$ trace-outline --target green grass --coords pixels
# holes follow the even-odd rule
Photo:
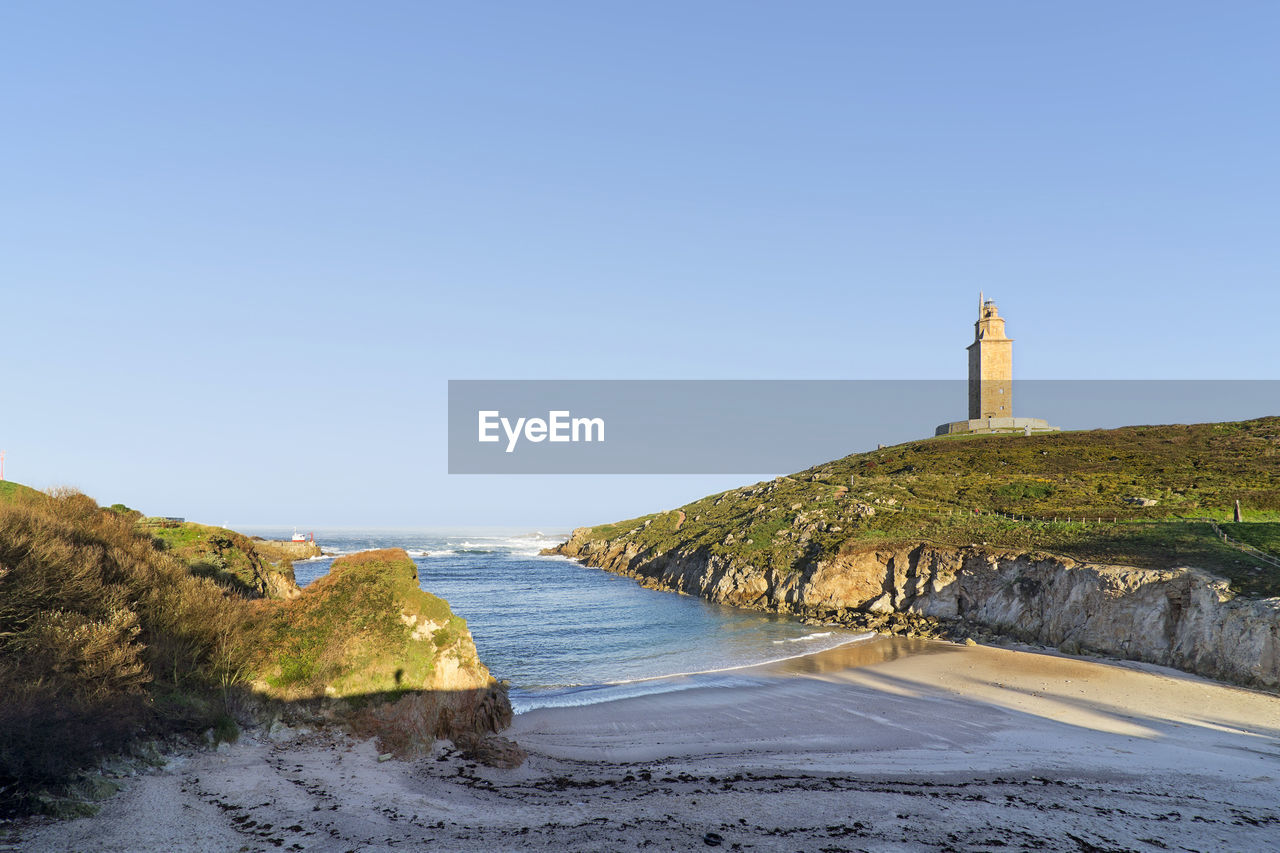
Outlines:
[[[142,527],[167,550],[177,551],[206,542],[215,529],[193,523],[179,522],[168,522],[164,527],[157,519],[145,518],[140,521]]]
[[[1271,554],[1280,555],[1280,521],[1260,521],[1252,522],[1246,521],[1241,523],[1223,523],[1219,525],[1226,535]]]
[[[621,535],[636,528],[642,528],[648,522],[659,517],[662,514],[654,514],[598,526],[592,529],[597,530],[602,538],[613,538]]]
[[[925,541],[951,545],[975,544],[1056,554],[1080,559],[1151,568],[1193,565],[1226,575],[1239,592],[1256,595],[1280,595],[1280,572],[1219,541],[1208,525],[1178,520],[1203,517],[1229,521],[1236,500],[1241,500],[1247,524],[1231,525],[1229,535],[1276,554],[1280,548],[1280,417],[1233,423],[1128,427],[1119,429],[1043,434],[951,437],[922,440],[850,456],[785,477],[710,496],[681,507],[686,519],[677,528],[677,511],[592,528],[592,538],[612,540],[652,554],[678,549],[725,555],[788,573],[834,555],[842,548]],[[1007,513],[1030,519],[1024,522],[1005,521],[985,513]]]
[[[43,493],[22,484],[7,480],[0,482],[0,503],[11,503],[26,500],[42,500],[48,497]]]
[[[138,520],[138,529],[150,535],[157,548],[168,552],[184,562],[193,573],[209,578],[239,594],[251,597],[274,596],[295,586],[292,565],[286,560],[270,561],[248,537],[231,530],[188,522],[166,522],[152,517]]]

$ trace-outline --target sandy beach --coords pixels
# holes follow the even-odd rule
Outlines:
[[[1280,697],[1227,686],[1159,667],[1071,658],[1032,650],[880,638],[744,672],[741,686],[695,688],[577,707],[538,709],[519,715],[508,734],[531,752],[519,770],[494,770],[462,760],[446,742],[415,762],[378,761],[375,745],[326,732],[252,730],[221,750],[174,755],[165,768],[134,778],[92,818],[60,823],[31,823],[0,833],[4,850],[690,850],[1052,850],[1071,851],[1280,849]]]

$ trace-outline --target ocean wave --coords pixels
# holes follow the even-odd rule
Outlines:
[[[488,554],[527,557],[538,557],[543,550],[558,545],[563,540],[542,536],[529,535],[517,537],[479,537],[458,542],[450,541],[446,543],[453,552],[469,554]]]
[[[514,714],[520,714],[544,708],[557,708],[576,707],[705,687],[732,687],[753,686],[763,683],[763,679],[740,677],[722,677],[701,679],[670,679],[661,683],[649,684],[631,683],[580,685],[543,692],[527,692],[516,689],[511,690],[510,700]]]
[[[814,640],[832,636],[832,632],[819,632],[798,637],[772,641],[773,644],[778,645],[788,643],[813,641]]]
[[[812,650],[806,650],[796,654],[760,661],[744,663],[738,663],[723,667],[701,670],[690,671],[657,676],[652,676],[608,682],[609,685],[618,685],[660,681],[664,679],[710,675],[741,670],[770,665],[807,656],[815,652]],[[828,651],[835,648],[852,643],[865,641],[876,636],[875,632],[867,632],[847,639],[842,640],[823,650]]]
[[[482,541],[472,541],[468,539],[458,543],[448,543],[459,547],[519,550],[548,547],[560,544],[563,540],[541,536],[523,536],[521,537],[477,537]]]
[[[820,650],[810,649],[790,655],[759,661],[740,663],[722,667],[604,682],[595,684],[565,685],[549,685],[523,689],[517,688],[512,691],[511,700],[515,714],[539,708],[580,706],[648,695],[704,687],[740,686],[762,683],[764,676],[728,675],[806,657],[819,651],[825,651],[874,638],[876,632],[866,632],[849,638],[841,636],[840,641]],[[835,632],[824,632],[794,639],[821,639],[833,636]]]

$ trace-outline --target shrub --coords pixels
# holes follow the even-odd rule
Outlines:
[[[247,603],[208,580],[192,576],[181,562],[155,548],[147,535],[135,531],[132,513],[102,508],[79,492],[60,490],[46,500],[0,503],[0,697],[0,812],[33,808],[39,787],[56,785],[142,734],[210,727],[224,710],[227,691],[248,677],[256,620]]]
[[[1045,482],[1014,482],[1002,486],[996,489],[995,493],[998,497],[1013,501],[1030,500],[1041,500],[1054,494],[1056,490],[1053,484]]]

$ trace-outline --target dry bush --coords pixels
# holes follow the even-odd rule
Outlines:
[[[410,758],[428,751],[438,738],[448,738],[456,741],[480,737],[501,731],[511,724],[512,712],[505,685],[496,683],[488,687],[469,690],[439,691],[413,691],[394,701],[364,706],[353,710],[347,722],[358,735],[377,737],[380,751],[391,752],[402,758]]]
[[[141,734],[211,726],[225,711],[224,696],[248,677],[257,623],[247,602],[230,595],[209,580],[193,577],[179,561],[154,549],[149,537],[136,532],[130,515],[101,509],[88,496],[62,489],[43,500],[0,505],[0,697],[0,811],[31,806],[30,792],[39,786],[55,784]]]

